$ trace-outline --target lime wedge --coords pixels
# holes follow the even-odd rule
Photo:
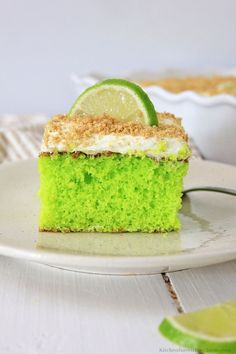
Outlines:
[[[157,115],[153,104],[146,93],[144,92],[142,88],[135,84],[126,80],[120,79],[108,79],[97,84],[87,89],[78,97],[68,114],[70,116],[77,115],[87,115],[98,116],[106,114],[114,118],[124,121],[137,122],[148,125],[158,125]]]
[[[210,352],[219,353],[236,353],[236,300],[227,302],[195,312],[183,314],[173,317],[168,317],[164,319],[160,325],[159,330],[163,335],[171,341],[184,347],[198,351],[212,353]]]

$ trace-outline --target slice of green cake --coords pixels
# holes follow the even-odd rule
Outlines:
[[[121,121],[106,115],[98,116],[55,116],[47,124],[44,135],[42,149],[39,158],[41,208],[40,213],[40,231],[85,232],[164,232],[180,229],[178,211],[181,207],[182,181],[187,172],[190,153],[187,136],[182,128],[180,119],[168,113],[158,113],[159,126],[148,126],[141,123]]]

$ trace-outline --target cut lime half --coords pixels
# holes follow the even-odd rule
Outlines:
[[[159,327],[159,331],[167,338],[171,341],[184,347],[199,351],[210,353],[236,353],[236,300],[227,302],[195,312],[183,314],[173,317],[168,317],[163,320]]]
[[[135,84],[126,80],[120,79],[108,79],[88,88],[78,97],[68,114],[69,116],[80,115],[101,116],[105,114],[123,121],[130,122],[138,122],[147,125],[158,125],[157,115],[153,104],[146,93],[144,92],[142,88]]]

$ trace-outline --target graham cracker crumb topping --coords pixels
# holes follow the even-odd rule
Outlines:
[[[168,91],[174,93],[178,93],[189,90],[196,92],[203,95],[212,96],[210,95],[225,94],[236,95],[236,76],[213,76],[209,77],[203,76],[188,76],[190,77],[174,78],[170,78],[154,80],[149,80],[139,81],[139,84],[143,87],[151,86],[152,85],[156,85],[161,87]]]
[[[59,115],[55,116],[47,123],[44,134],[43,141],[45,147],[56,144],[62,143],[66,146],[77,145],[78,141],[88,142],[92,139],[94,135],[116,135],[120,136],[125,135],[138,136],[146,138],[155,137],[160,139],[163,138],[176,138],[187,142],[188,138],[181,124],[181,119],[176,117],[172,114],[164,112],[166,113],[158,113],[159,125],[157,126],[147,126],[139,123],[129,122],[123,122],[108,116],[96,117],[89,116],[85,117],[77,116],[69,117],[65,115]]]

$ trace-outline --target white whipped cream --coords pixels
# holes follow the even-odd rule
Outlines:
[[[92,155],[100,153],[109,152],[124,154],[135,154],[142,153],[148,156],[158,159],[172,155],[178,154],[181,149],[186,143],[180,139],[174,138],[164,138],[160,139],[153,137],[146,138],[142,136],[122,135],[93,135],[90,140],[90,144],[88,141],[84,142],[83,141],[79,142],[77,146],[73,147],[69,152],[81,152]],[[69,149],[64,146],[63,142],[56,143],[52,140],[49,139],[47,147],[43,144],[41,151],[44,152],[51,152],[55,151],[64,152]],[[164,152],[159,148],[160,144],[164,142],[165,146]]]

